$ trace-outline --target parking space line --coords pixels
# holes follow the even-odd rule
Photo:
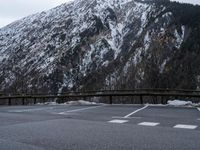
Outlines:
[[[129,118],[131,115],[136,114],[136,113],[145,109],[149,106],[147,105],[143,107],[139,109],[138,109],[135,111],[123,117],[124,118]]]
[[[7,112],[15,113],[28,112],[40,111],[45,110],[49,110],[54,108],[52,107],[47,107],[49,108],[43,107],[41,108],[35,108],[29,109],[15,110],[10,110]]]
[[[107,121],[110,123],[116,123],[120,124],[128,122],[128,120],[122,120],[114,119],[116,120]]]
[[[101,107],[104,107],[102,106],[95,106],[93,107],[89,107],[78,109],[71,110],[63,112],[57,113],[62,115],[63,114],[69,113],[76,112],[77,112],[85,110],[93,109]]]
[[[142,122],[137,125],[146,126],[156,126],[160,124],[161,123],[151,122]]]
[[[187,129],[196,129],[198,127],[195,125],[186,125],[182,124],[178,124],[173,127],[174,128]]]
[[[200,111],[200,108],[197,108],[198,111]]]
[[[124,117],[116,116],[115,116],[111,118],[118,119],[124,119]],[[143,117],[127,117],[130,119],[141,119]]]

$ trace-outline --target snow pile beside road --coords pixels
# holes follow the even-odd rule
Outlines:
[[[200,106],[200,103],[193,103],[190,101],[176,100],[170,100],[166,103],[168,103],[168,105],[173,106],[194,106],[195,107]]]
[[[163,107],[168,105],[164,104],[152,104],[146,103],[145,105],[157,107],[155,106],[159,107]]]
[[[79,101],[70,101],[65,103],[65,104],[76,105],[95,105],[98,103],[94,102],[92,102],[81,100],[77,100]]]
[[[175,100],[169,100],[168,103],[168,105],[179,106],[183,106],[192,105],[192,102],[191,101],[187,101]]]
[[[63,103],[52,102],[38,103],[36,104],[39,105],[54,105],[52,106],[57,105],[95,105],[99,104],[95,102],[91,102],[82,100],[77,100],[79,101],[71,101]]]
[[[46,102],[44,103],[38,103],[35,105],[61,105],[56,102]]]

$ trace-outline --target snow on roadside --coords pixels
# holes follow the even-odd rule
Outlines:
[[[174,106],[178,107],[182,106],[191,107],[199,107],[198,109],[200,112],[200,103],[192,103],[191,101],[177,100],[168,100],[167,104],[151,104],[147,103],[146,105],[153,106]],[[60,103],[60,104],[56,102],[52,102],[38,103],[35,105],[48,105],[52,106],[61,105],[105,105],[105,104],[93,102],[91,102],[83,100],[79,100],[77,101],[69,101],[64,103]],[[125,105],[140,105],[138,104],[122,104]],[[122,105],[120,104],[112,104],[115,105]]]
[[[53,105],[51,106],[56,105],[61,105],[55,102],[46,102],[44,103],[38,103],[35,105]]]
[[[169,106],[191,106],[196,107],[200,106],[200,103],[192,103],[191,101],[177,100],[168,100],[168,102],[167,102]]]
[[[192,102],[191,101],[187,101],[175,100],[170,100],[166,103],[168,103],[168,105],[177,106],[183,106],[192,105]]]
[[[144,105],[152,106],[157,107],[155,106],[160,107],[164,107],[168,105],[164,104],[151,104],[147,103]]]
[[[69,101],[64,103],[60,103],[60,104],[56,102],[52,102],[38,103],[35,105],[52,105],[50,106],[58,105],[97,105],[100,103],[86,101],[82,100],[77,100],[79,101]]]
[[[167,104],[151,104],[147,103],[145,104],[149,106],[153,106],[156,107],[154,106],[163,107],[171,106],[180,107],[197,107],[197,108],[200,112],[200,103],[192,103],[191,101],[177,100],[169,100],[168,99]]]
[[[96,102],[92,102],[81,100],[77,100],[79,101],[70,101],[65,103],[65,104],[74,105],[97,105],[97,103]]]

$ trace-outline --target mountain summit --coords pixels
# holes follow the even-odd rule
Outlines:
[[[200,7],[187,4],[181,4],[167,0],[75,0],[77,1],[62,5],[48,11],[32,15],[20,20],[0,29],[0,90],[7,92],[30,92],[35,93],[44,92],[53,93],[64,92],[68,90],[86,90],[109,89],[159,88],[180,88],[195,89],[199,88],[200,84]]]

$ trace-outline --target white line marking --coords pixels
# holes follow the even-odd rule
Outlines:
[[[149,106],[147,105],[143,107],[125,116],[122,118],[128,118],[132,115],[138,112],[147,108]]]
[[[118,119],[109,121],[109,123],[116,123],[120,124],[128,122],[128,120],[116,120]]]
[[[53,107],[48,107],[50,108],[37,108],[29,109],[15,110],[11,110],[7,112],[14,112],[18,113],[23,112],[31,112],[35,111],[46,110],[53,109]]]
[[[115,116],[111,118],[118,119],[124,119],[124,117],[116,116]],[[126,119],[141,119],[141,117],[129,117]]]
[[[93,107],[88,107],[79,109],[71,110],[63,112],[57,113],[62,115],[63,114],[69,113],[76,112],[77,112],[90,109],[94,109],[100,107],[104,107],[102,106],[95,106]]]
[[[172,128],[174,128],[187,129],[196,129],[198,127],[195,125],[187,125],[181,124],[177,124],[177,125]]]
[[[151,122],[142,122],[137,125],[148,126],[156,126],[160,124],[161,123]]]
[[[198,111],[200,111],[200,108],[197,108]]]
[[[196,119],[199,120],[200,122],[200,119]]]

